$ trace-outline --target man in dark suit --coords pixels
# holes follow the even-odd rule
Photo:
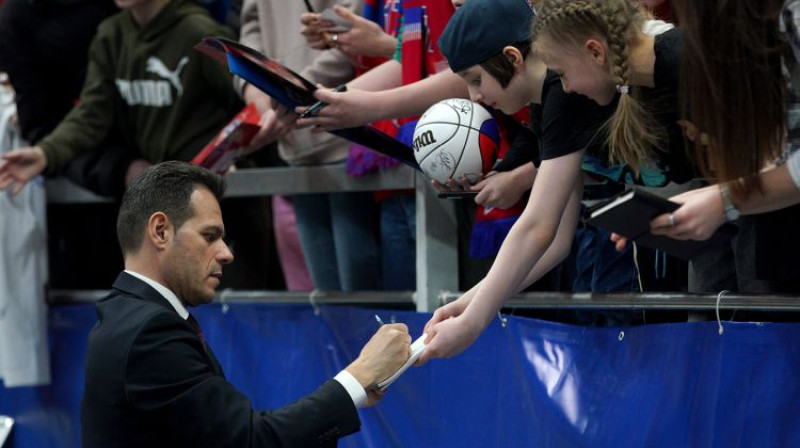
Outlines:
[[[195,319],[188,313],[187,308],[212,301],[224,267],[234,259],[223,239],[224,227],[218,201],[226,187],[222,178],[203,169],[181,162],[165,162],[150,168],[132,182],[124,195],[118,218],[117,233],[125,260],[125,271],[119,275],[109,296],[97,303],[99,321],[90,333],[82,411],[83,447],[292,447],[335,446],[339,438],[360,429],[357,408],[374,404],[380,397],[373,389],[377,382],[391,376],[408,358],[411,340],[403,324],[383,325],[362,350],[358,358],[334,378],[295,403],[273,411],[253,411],[250,401],[227,382]]]

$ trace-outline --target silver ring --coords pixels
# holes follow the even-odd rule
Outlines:
[[[338,34],[333,34],[332,39],[334,46],[338,46]]]
[[[668,216],[668,220],[669,226],[673,227],[676,225],[676,221],[673,213],[670,213]]]

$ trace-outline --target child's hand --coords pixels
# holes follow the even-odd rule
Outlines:
[[[476,186],[472,184],[466,176],[462,176],[462,178],[458,181],[450,177],[444,185],[436,179],[431,179],[431,184],[438,192],[452,192],[475,191],[479,191],[481,188],[475,189]],[[484,179],[483,175],[475,175],[476,182],[480,182]]]
[[[462,314],[456,317],[450,318],[432,326],[427,332],[426,346],[425,350],[415,365],[420,366],[424,365],[428,360],[436,358],[447,358],[456,356],[472,344],[483,331],[483,327],[476,322],[468,319],[466,315]]]
[[[296,123],[297,127],[313,127],[311,132],[322,132],[364,125],[378,119],[380,103],[374,99],[375,92],[371,92],[355,89],[349,89],[345,92],[335,92],[330,89],[320,88],[314,94],[315,98],[328,104],[315,116],[298,119]],[[294,113],[301,114],[308,108],[304,107],[297,107]]]
[[[610,237],[610,240],[615,243],[615,247],[616,251],[620,252],[624,251],[625,248],[627,244],[628,239],[616,233],[612,233]]]
[[[475,202],[486,207],[496,207],[502,209],[506,209],[516,204],[522,197],[527,190],[531,189],[536,172],[536,168],[531,163],[519,167],[507,172],[491,172],[487,174],[485,179],[473,186],[471,190],[481,192],[475,197]]]

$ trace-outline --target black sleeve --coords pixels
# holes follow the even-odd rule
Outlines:
[[[610,106],[600,107],[594,101],[582,95],[565,93],[557,76],[549,72],[545,83],[547,88],[543,90],[543,100],[541,110],[541,156],[542,160],[554,159],[574,152],[586,149],[593,140],[598,131],[613,111]]]
[[[534,163],[537,167],[541,160],[539,154],[539,141],[535,134],[529,129],[514,120],[509,118],[507,121],[507,136],[511,142],[509,147],[503,159],[496,164],[493,170],[500,171],[510,171],[527,163]]]
[[[654,83],[659,88],[669,88],[676,92],[679,87],[680,66],[680,62],[683,45],[682,29],[674,28],[655,37],[654,50],[656,58],[656,62],[654,68]]]
[[[151,318],[144,326],[132,345],[127,361],[125,388],[125,396],[129,406],[135,410],[147,412],[158,425],[165,438],[181,441],[181,446],[208,446],[223,447],[334,446],[338,438],[358,430],[360,423],[356,408],[343,386],[334,380],[328,381],[315,391],[294,403],[271,412],[254,412],[250,401],[221,376],[216,375],[191,327],[173,313],[162,313]]]
[[[129,149],[124,145],[109,138],[96,148],[80,153],[66,164],[59,174],[69,179],[78,185],[102,196],[120,199],[125,191],[125,175],[130,164],[137,158],[142,158],[137,153]]]

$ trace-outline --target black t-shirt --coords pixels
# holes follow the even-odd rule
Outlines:
[[[559,76],[554,72],[548,70],[542,87],[541,104],[531,104],[531,120],[534,133],[538,139],[542,160],[552,159],[587,148],[602,147],[605,139],[598,136],[598,130],[605,122],[614,110],[611,106],[600,106],[592,100],[582,95],[564,93]]]
[[[539,143],[532,130],[508,115],[500,114],[497,118],[503,120],[506,131],[506,135],[510,143],[510,145],[503,158],[492,168],[497,171],[510,171],[527,163],[533,163],[537,166],[540,164]]]

